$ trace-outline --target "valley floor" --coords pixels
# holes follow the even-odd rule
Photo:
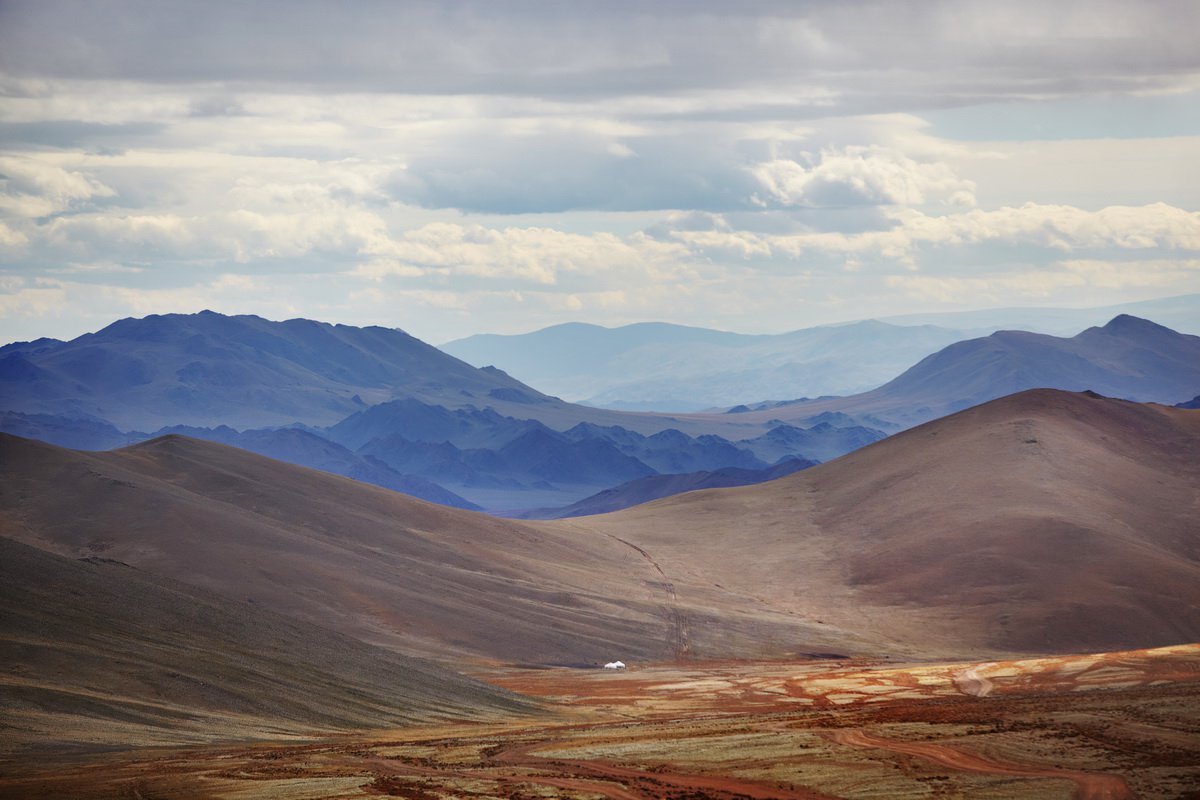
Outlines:
[[[377,732],[297,743],[271,742],[85,755],[45,752],[0,760],[0,796],[28,798],[284,798],[296,800],[390,796],[422,800],[441,798],[805,798],[967,798],[1200,799],[1200,644],[1140,651],[969,664],[908,664],[829,661],[652,666],[624,671],[486,668],[486,680],[547,700],[548,714],[522,723],[468,724]]]

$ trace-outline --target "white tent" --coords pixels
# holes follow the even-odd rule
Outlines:
[[[626,665],[621,661],[617,661],[609,662],[604,665],[604,669],[625,669]]]

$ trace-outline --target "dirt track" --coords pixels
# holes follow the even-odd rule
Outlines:
[[[1135,800],[1136,796],[1131,790],[1123,777],[1047,767],[1036,767],[997,760],[936,743],[906,742],[887,739],[858,730],[838,730],[830,733],[830,738],[840,744],[861,747],[882,749],[926,759],[952,769],[986,774],[1036,778],[1060,778],[1074,781],[1078,788],[1076,795],[1077,800]]]

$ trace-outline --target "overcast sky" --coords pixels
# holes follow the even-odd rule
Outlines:
[[[477,332],[521,332],[572,319],[609,325],[656,319],[749,332],[780,332],[822,323],[899,313],[1022,305],[1098,305],[1200,291],[1200,2],[1176,2],[760,2],[237,2],[0,0],[0,341],[81,334],[124,316],[202,310],[395,326],[435,343]]]

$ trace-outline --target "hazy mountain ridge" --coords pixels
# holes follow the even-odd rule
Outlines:
[[[573,501],[639,476],[729,467],[762,468],[769,462],[709,431],[715,427],[737,435],[747,426],[717,422],[689,423],[670,418],[600,411],[561,402],[520,383],[494,367],[476,369],[397,330],[331,325],[304,320],[281,322],[205,313],[120,320],[98,332],[67,342],[46,339],[8,345],[0,359],[0,429],[86,450],[118,447],[177,430],[459,507],[499,506],[507,509]],[[625,444],[614,446],[609,435],[589,437],[583,431],[626,428]],[[691,436],[671,429],[686,423],[697,429]],[[837,448],[821,448],[823,458]]]
[[[1182,334],[1147,320],[1124,315],[1068,338],[1018,331],[1000,331],[989,336],[955,343],[925,358],[883,386],[858,395],[768,405],[734,415],[753,422],[808,420],[821,413],[842,413],[858,419],[870,416],[904,428],[1010,394],[1036,388],[1052,388],[1067,391],[1093,390],[1107,396],[1172,405],[1194,395],[1200,384],[1200,336]]]
[[[953,343],[1009,328],[1068,337],[1090,326],[1101,325],[1123,313],[1151,319],[1182,332],[1200,334],[1200,295],[1183,296],[1088,309],[1020,308],[911,315],[802,329],[783,334],[751,335],[661,323],[640,323],[612,329],[574,322],[519,335],[480,334],[445,343],[440,348],[475,365],[496,364],[547,392],[589,404],[631,410],[688,411],[799,398],[861,393],[882,385],[921,359]]]
[[[933,327],[898,327],[871,320],[847,325],[810,328],[777,335],[750,335],[658,323],[644,323],[610,329],[576,322],[516,336],[479,335],[443,344],[441,349],[476,365],[494,364],[551,393],[592,405],[638,411],[696,411],[769,398],[783,399],[805,395],[846,394],[875,387],[926,354],[971,334]]]
[[[589,409],[547,397],[494,369],[476,369],[394,330],[349,328],[297,320],[277,324],[254,317],[228,317],[207,313],[125,320],[72,342],[45,341],[11,346],[0,381],[0,408],[41,407],[32,396],[60,385],[58,375],[71,374],[89,380],[44,405],[69,409],[65,414],[11,410],[0,413],[0,429],[75,447],[106,448],[147,439],[155,434],[124,430],[82,409],[92,401],[128,398],[123,415],[156,420],[159,411],[139,409],[139,401],[153,406],[164,384],[148,353],[167,354],[168,365],[206,354],[183,405],[213,403],[205,412],[173,406],[180,415],[217,416],[242,392],[245,409],[278,396],[328,397],[329,381],[337,381],[343,396],[351,384],[408,380],[381,391],[400,396],[369,406],[358,393],[347,399],[357,409],[325,428],[290,420],[287,426],[264,428],[179,423],[151,430],[187,432],[459,507],[505,511],[564,506],[636,478],[738,468],[758,471],[789,457],[827,462],[897,430],[1012,392],[1043,386],[1175,403],[1194,396],[1200,383],[1200,337],[1182,335],[1153,323],[1123,315],[1069,339],[1012,330],[955,343],[925,358],[882,387],[859,395],[736,406],[727,414],[651,415]],[[286,367],[296,382],[260,396],[263,383]],[[252,381],[246,378],[248,364],[267,364]],[[879,330],[881,325],[863,323],[855,331]],[[324,352],[308,354],[309,341]]]

